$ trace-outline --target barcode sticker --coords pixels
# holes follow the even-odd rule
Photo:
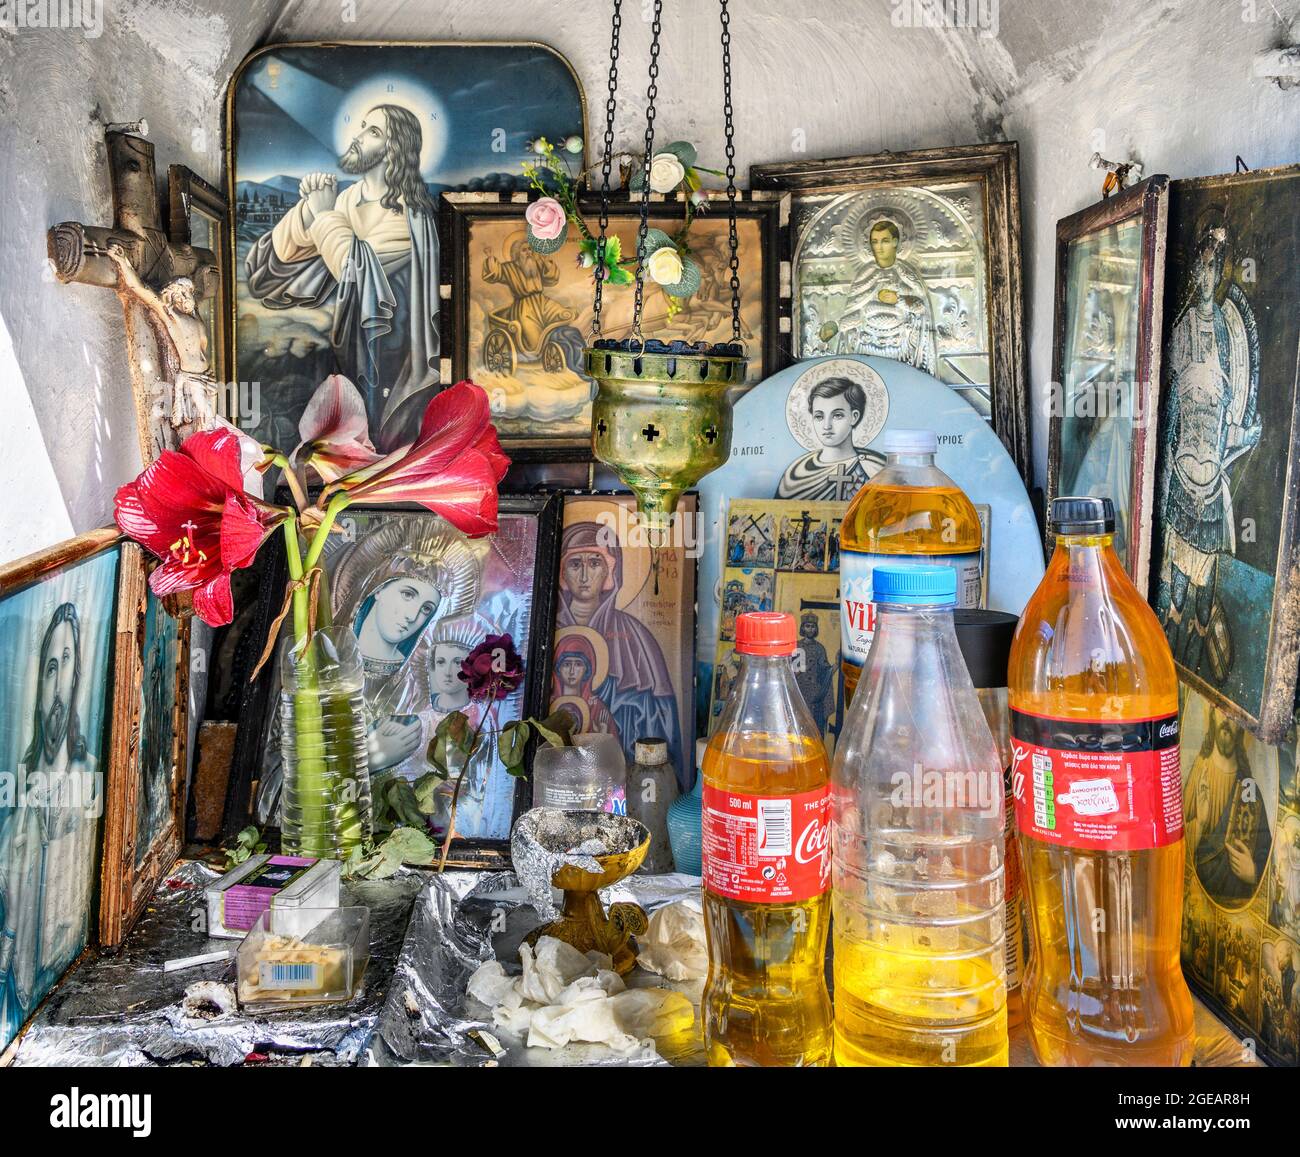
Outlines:
[[[297,963],[261,962],[259,969],[259,985],[264,988],[288,988],[309,990],[319,988],[320,984],[317,978],[317,965],[313,963]]]
[[[759,799],[758,804],[759,834],[758,857],[763,858],[772,858],[792,855],[791,799],[787,798]]]

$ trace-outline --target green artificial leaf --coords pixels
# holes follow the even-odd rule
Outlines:
[[[683,263],[682,276],[676,284],[662,286],[663,291],[670,296],[680,299],[688,298],[696,293],[701,285],[701,272],[697,263],[688,257],[683,257]]]
[[[375,850],[373,854],[359,863],[354,874],[359,877],[373,879],[385,879],[395,874],[404,863],[416,866],[433,866],[439,846],[422,830],[411,827],[398,827]]]
[[[697,171],[693,168],[688,168],[686,175],[686,181],[687,187],[690,192],[698,191],[701,187],[701,180]]]
[[[502,762],[508,771],[523,765],[531,727],[527,721],[511,721],[502,728],[497,738],[498,751]]]
[[[566,742],[563,734],[551,729],[541,722],[533,721],[533,725],[536,729],[541,737],[552,747],[560,747],[569,746]]]
[[[410,782],[400,775],[392,775],[385,787],[385,796],[393,813],[400,823],[418,826],[424,826],[426,814],[421,810],[413,788]]]
[[[435,794],[440,786],[445,782],[445,777],[439,775],[435,772],[429,772],[415,781],[412,787],[417,807],[424,816],[431,816],[435,809]]]
[[[607,279],[609,284],[614,285],[624,285],[631,284],[634,279],[632,272],[620,265],[610,268]]]
[[[678,158],[685,170],[691,170],[695,165],[698,157],[696,148],[689,141],[679,140],[668,143],[655,151],[660,152],[666,152],[671,153]]]
[[[668,234],[658,228],[647,228],[644,247],[641,251],[643,260],[650,255],[665,247],[676,248],[674,241]]]
[[[620,263],[622,259],[621,240],[617,235],[607,235],[605,247],[605,264],[612,271],[620,269]],[[593,260],[598,252],[599,241],[598,238],[593,244]]]
[[[555,711],[540,721],[541,727],[546,728],[546,734],[554,733],[560,736],[562,743],[556,744],[552,742],[552,746],[573,746],[572,734],[575,723],[573,716],[562,709]]]

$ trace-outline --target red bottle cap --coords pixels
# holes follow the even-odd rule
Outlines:
[[[796,623],[793,614],[777,612],[747,612],[739,615],[736,620],[735,631],[735,650],[743,654],[764,655],[792,655],[796,647],[797,637]]]

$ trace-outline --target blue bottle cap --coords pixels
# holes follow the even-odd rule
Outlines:
[[[898,564],[877,564],[872,570],[872,598],[874,602],[890,604],[954,606],[956,602],[957,574],[954,568],[946,565]]]

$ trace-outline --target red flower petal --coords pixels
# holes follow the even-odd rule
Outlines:
[[[233,619],[233,600],[229,573],[221,573],[196,590],[194,596],[194,609],[201,619],[211,627],[219,627],[229,624]]]
[[[120,529],[131,538],[139,542],[156,555],[165,556],[174,537],[163,530],[147,512],[140,494],[138,482],[132,482],[120,487],[115,497],[115,520]]]
[[[490,422],[490,406],[486,392],[471,380],[463,380],[434,395],[430,401],[423,416],[417,445],[435,437],[451,441],[462,440],[465,445],[470,445]]]
[[[304,443],[327,442],[355,442],[373,449],[368,430],[368,418],[363,397],[351,381],[342,374],[334,374],[327,377],[314,392],[305,409],[299,423],[299,434]]]
[[[180,453],[192,460],[227,488],[243,491],[242,441],[239,433],[232,428],[219,426],[189,436],[181,444]]]
[[[226,501],[220,526],[220,560],[222,568],[227,572],[249,565],[267,536],[285,517],[282,513],[263,507],[244,495],[232,493]]]

